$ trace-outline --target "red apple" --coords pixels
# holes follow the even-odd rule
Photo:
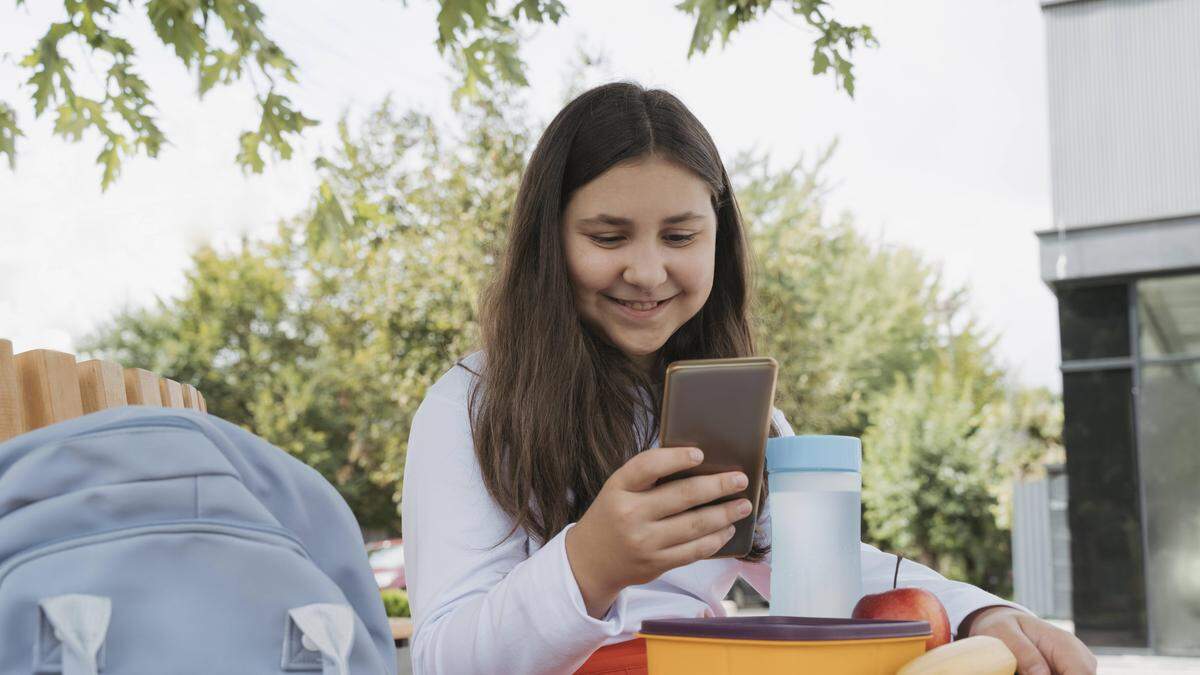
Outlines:
[[[851,616],[856,619],[881,619],[927,621],[933,633],[926,641],[926,651],[950,642],[951,636],[948,616],[943,606],[934,594],[923,589],[910,587],[902,587],[875,594],[869,594],[862,597],[855,606]]]

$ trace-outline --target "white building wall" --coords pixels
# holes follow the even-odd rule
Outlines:
[[[1200,215],[1200,0],[1042,0],[1047,46],[1050,151],[1055,226],[1073,227]]]

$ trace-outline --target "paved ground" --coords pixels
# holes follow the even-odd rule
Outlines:
[[[1098,675],[1180,675],[1185,674],[1200,675],[1200,658],[1191,658],[1156,656],[1146,653],[1150,650],[1127,650],[1108,648],[1095,648],[1099,664]],[[1052,620],[1051,622],[1066,630],[1073,632],[1073,622]]]
[[[1200,659],[1194,658],[1169,657],[1123,654],[1106,654],[1102,653],[1098,655],[1099,667],[1099,675],[1167,675],[1200,674]]]
[[[412,675],[412,669],[409,649],[404,647],[397,649],[398,665],[398,671],[399,675]]]

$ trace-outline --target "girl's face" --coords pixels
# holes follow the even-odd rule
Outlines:
[[[658,156],[652,156],[614,166],[576,191],[569,200],[563,218],[565,252],[577,308],[584,321],[644,369],[651,368],[656,353],[670,336],[703,307],[713,286],[716,220],[708,185],[694,173]]]

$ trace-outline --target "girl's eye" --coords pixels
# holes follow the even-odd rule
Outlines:
[[[668,235],[667,238],[672,244],[685,244],[691,242],[695,237],[695,235]],[[592,236],[593,241],[602,244],[611,244],[619,241],[624,238],[619,236],[610,237],[606,237]]]

